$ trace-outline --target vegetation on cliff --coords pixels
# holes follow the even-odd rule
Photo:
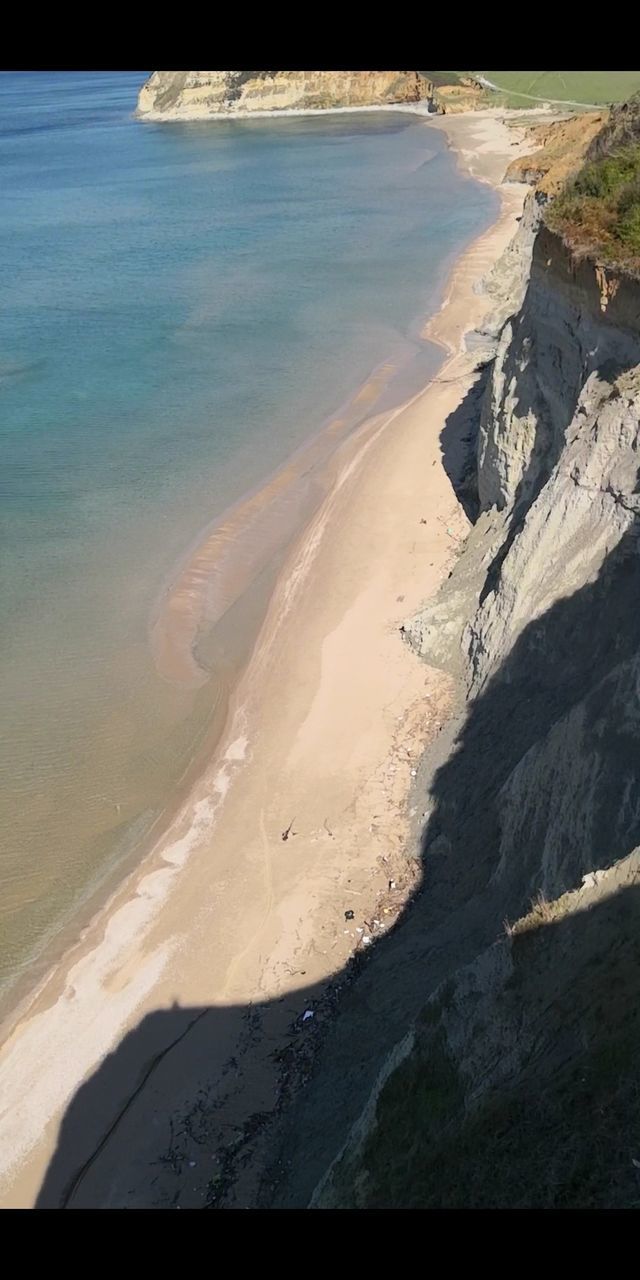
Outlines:
[[[594,139],[602,130],[608,119],[608,111],[599,111],[576,114],[531,127],[530,136],[533,152],[516,158],[509,167],[505,176],[507,181],[527,182],[535,186],[537,192],[543,196],[550,197],[558,193],[568,181],[579,170]]]
[[[582,168],[566,185],[546,213],[546,221],[551,229],[557,231],[576,253],[595,258],[605,264],[623,268],[636,274],[640,273],[640,93],[622,108],[615,110],[609,122],[594,141]]]

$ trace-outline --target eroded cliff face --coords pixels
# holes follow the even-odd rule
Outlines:
[[[209,116],[284,110],[308,110],[433,101],[432,84],[416,71],[155,71],[139,93],[138,115],[155,119],[203,119]]]
[[[477,375],[482,388],[473,471],[460,481],[474,524],[454,570],[435,601],[406,623],[405,636],[423,657],[460,678],[461,714],[428,778],[422,845],[424,880],[423,911],[432,932],[422,968],[423,1009],[389,1058],[342,1152],[316,1190],[314,1205],[622,1206],[637,1202],[640,1153],[623,1147],[640,1141],[640,1113],[633,1088],[640,1059],[638,1024],[640,869],[640,283],[571,256],[571,251],[540,220],[541,200],[532,194],[515,242],[486,286],[496,297],[497,315],[477,341],[494,356]],[[455,940],[470,961],[453,963]]]
[[[634,605],[640,585],[638,546],[640,439],[640,289],[634,280],[608,276],[591,262],[574,263],[567,248],[543,226],[536,237],[529,283],[521,308],[501,331],[480,417],[477,456],[479,517],[457,566],[436,602],[407,624],[409,639],[428,660],[451,665],[462,675],[472,703],[487,695],[528,721],[525,751],[502,781],[495,797],[498,858],[494,876],[512,876],[554,896],[574,887],[584,872],[625,854],[640,838],[640,774],[634,760],[640,741],[640,626]]]
[[[532,154],[518,157],[510,165],[505,176],[506,180],[527,182],[535,185],[539,195],[550,196],[558,192],[569,177],[579,169],[596,137],[602,134],[609,121],[609,111],[605,109],[597,112],[593,111],[531,127],[531,141],[535,148]]]

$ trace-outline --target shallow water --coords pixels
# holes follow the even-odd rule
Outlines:
[[[376,406],[388,406],[426,380],[441,356],[418,338],[418,320],[436,309],[453,258],[494,216],[496,195],[460,175],[440,133],[416,116],[392,113],[162,125],[137,122],[131,117],[143,73],[28,73],[0,75],[0,364],[1,696],[0,779],[0,983],[23,977],[80,904],[133,853],[158,816],[169,809],[186,769],[223,720],[228,685],[249,647],[284,547],[321,489],[321,468],[333,444]],[[278,468],[312,436],[316,443],[298,455],[284,479]],[[378,379],[360,401],[352,397],[375,370]]]

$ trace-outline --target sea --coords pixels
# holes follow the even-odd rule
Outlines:
[[[251,652],[278,570],[327,486],[333,452],[370,416],[401,403],[436,373],[443,353],[421,336],[425,321],[440,306],[454,259],[496,216],[495,192],[461,173],[442,133],[425,117],[392,110],[188,123],[148,123],[135,118],[136,98],[147,72],[62,71],[0,74],[0,998],[3,1007],[43,973],[63,941],[73,939],[97,903],[160,833],[221,732],[232,685]]]

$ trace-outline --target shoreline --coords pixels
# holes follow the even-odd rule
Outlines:
[[[429,110],[428,100],[423,99],[415,103],[392,103],[324,108],[288,108],[274,109],[212,112],[204,108],[200,111],[196,109],[188,112],[181,111],[169,113],[151,110],[143,112],[138,107],[133,114],[133,118],[142,122],[161,123],[201,123],[209,120],[248,119],[268,119],[282,117],[322,117],[330,115],[369,113],[379,111],[403,111],[425,116],[437,116],[438,112]]]
[[[276,505],[264,500],[282,487],[281,480],[296,472],[318,490],[288,531],[261,566],[252,566],[251,580],[243,586],[233,583],[234,598],[225,601],[219,621],[206,620],[207,639],[215,636],[218,625],[224,627],[236,606],[252,599],[264,576],[270,579],[269,598],[282,567],[282,559],[304,530],[332,483],[333,458],[342,445],[355,442],[378,404],[401,390],[396,404],[406,406],[437,373],[447,350],[427,333],[436,313],[430,309],[413,317],[399,343],[403,350],[388,354],[326,419],[275,468],[205,525],[168,570],[149,616],[149,640],[157,672],[171,683],[193,688],[218,679],[218,668],[201,669],[197,655],[198,643],[204,630],[205,596],[215,566],[210,562],[202,573],[202,562],[220,534],[245,508]],[[220,697],[189,762],[173,787],[171,796],[144,831],[127,835],[126,848],[109,866],[101,868],[61,919],[53,923],[28,960],[22,961],[20,975],[6,983],[0,994],[0,1046],[56,977],[59,968],[72,955],[111,904],[122,885],[135,876],[170,830],[222,741],[228,719],[232,693],[250,659],[269,601],[261,600],[248,636],[243,635],[243,654],[224,670]],[[180,655],[164,656],[164,637],[157,639],[173,596],[177,596],[178,621],[183,632]],[[438,363],[425,383],[422,373],[418,392],[406,393],[406,381],[415,382],[412,372],[430,348],[439,349]],[[184,588],[184,580],[192,569],[200,599],[195,603],[185,597],[196,593]],[[452,255],[438,310],[444,305],[452,273],[460,253]],[[418,111],[430,124],[436,122],[435,114]],[[362,108],[335,108],[355,113]],[[185,599],[189,615],[185,629]],[[240,538],[248,530],[240,527]]]
[[[394,352],[378,362],[360,385],[341,402],[322,424],[274,469],[205,525],[168,571],[149,615],[149,641],[158,673],[172,683],[192,688],[219,679],[218,667],[200,668],[196,652],[203,630],[210,641],[220,627],[225,629],[238,604],[257,614],[242,642],[242,654],[224,672],[220,701],[182,775],[176,780],[171,796],[143,834],[132,834],[127,850],[90,882],[81,898],[72,905],[63,920],[54,924],[19,976],[4,987],[0,995],[0,1045],[55,979],[60,967],[71,957],[110,907],[121,887],[135,877],[179,818],[192,793],[221,744],[228,721],[232,695],[254,649],[283,560],[303,532],[334,481],[334,460],[341,448],[355,446],[362,430],[366,431],[375,406],[404,387],[416,364],[424,359],[429,347],[443,349],[427,337],[427,328],[435,313],[425,311],[413,317],[402,341],[402,353]],[[280,537],[263,564],[251,564],[251,579],[240,586],[234,580],[232,600],[226,600],[219,619],[202,624],[207,588],[215,566],[210,562],[204,574],[201,567],[209,548],[246,507],[271,517],[285,478],[293,485],[305,481],[316,493],[307,496],[290,529],[279,529]],[[178,594],[178,620],[184,633],[184,600],[189,591],[182,585],[191,572],[196,579],[197,602],[188,601],[191,625],[181,638],[183,653],[169,662],[159,649],[157,636],[173,596]],[[418,392],[400,396],[397,407],[403,407],[425,388],[422,381]],[[249,520],[239,531],[241,537],[251,531]],[[444,357],[440,354],[431,376],[435,376]],[[261,579],[270,581],[266,600]],[[455,254],[445,285],[458,258]],[[276,503],[268,500],[276,489]]]
[[[284,108],[274,109],[212,112],[204,108],[200,110],[170,112],[148,111],[142,112],[137,108],[132,117],[140,122],[161,123],[204,123],[208,121],[266,119],[294,117],[321,117],[333,115],[358,114],[377,112],[400,112],[413,114],[439,121],[445,118],[442,114],[429,108],[427,98],[414,102],[384,103],[367,105],[321,108]],[[485,107],[472,112],[445,112],[447,121],[459,116],[484,118],[517,119],[533,113],[546,116],[555,114],[552,107],[544,104],[542,99],[540,107],[516,108]]]
[[[327,897],[342,904],[346,892],[370,896],[385,880],[373,850],[358,847],[363,817],[373,817],[370,772],[384,768],[401,726],[413,760],[445,715],[449,693],[445,678],[425,667],[399,643],[396,618],[390,618],[390,584],[406,580],[400,619],[436,588],[449,565],[452,547],[439,516],[463,538],[466,525],[437,456],[433,460],[435,509],[416,482],[415,464],[425,450],[424,413],[432,409],[439,425],[430,444],[436,451],[443,418],[463,395],[476,361],[464,349],[464,336],[489,308],[487,297],[470,293],[474,281],[488,270],[514,230],[526,187],[501,189],[501,207],[495,223],[456,260],[442,307],[425,326],[424,335],[448,353],[434,378],[404,405],[364,420],[334,453],[335,481],[302,535],[295,538],[270,600],[258,642],[233,694],[217,758],[144,865],[132,873],[65,959],[67,971],[47,980],[0,1053],[11,1081],[33,1074],[31,1115],[14,1111],[8,1128],[26,1161],[7,1189],[8,1204],[32,1203],[56,1140],[56,1119],[79,1082],[145,1012],[175,1006],[213,1009],[292,996],[299,985],[285,973],[310,947]],[[475,112],[472,118],[431,116],[474,177],[493,184],[515,152],[486,138],[467,151],[461,143],[487,118]],[[407,825],[402,815],[412,771],[393,763],[377,800],[387,820],[381,840],[401,866]],[[76,1017],[77,1080],[55,1080],[47,1096],[37,1070],[38,1050],[53,1051],[56,1000],[64,1000],[67,1035],[57,1036],[60,1048],[71,1038]],[[381,565],[380,582],[357,594],[379,533],[368,525],[376,494],[386,509],[375,516],[394,531],[396,562]],[[418,531],[407,541],[388,489],[394,475],[399,499],[408,485],[411,506],[426,511],[430,566],[416,551]],[[355,930],[339,933],[328,957],[295,972],[320,983],[341,968],[354,947]],[[378,651],[361,689],[358,685],[358,639],[372,622]],[[87,1028],[80,1005],[107,997],[111,1003],[111,1021]],[[213,893],[205,866],[213,841],[226,844]],[[289,674],[294,663],[301,695],[279,705],[283,670]],[[336,752],[349,746],[344,730],[363,736],[336,771]],[[368,707],[370,689],[391,696],[392,714],[384,723],[387,704]],[[279,834],[293,818],[296,838],[279,848]],[[394,442],[393,423],[413,451],[413,461]],[[314,819],[287,810],[306,797]],[[460,360],[454,387],[439,379]],[[348,890],[342,882],[347,868],[362,887]],[[424,722],[425,687],[436,711]],[[351,564],[342,563],[345,538],[350,541]],[[319,803],[331,810],[322,826]],[[243,771],[243,797],[234,780]],[[90,964],[102,947],[102,963]],[[335,905],[330,916],[335,938]],[[348,703],[349,715],[335,701]]]
[[[258,622],[249,636],[243,636],[243,652],[227,677],[214,713],[192,758],[175,784],[171,798],[153,820],[146,833],[132,836],[129,850],[93,880],[80,902],[73,904],[63,922],[52,927],[40,950],[29,961],[30,972],[21,975],[3,990],[0,1005],[0,1047],[34,1005],[55,982],[59,972],[111,908],[119,892],[141,872],[181,816],[193,792],[219,751],[228,725],[233,694],[252,655],[282,565],[274,567],[273,562],[283,559],[307,527],[331,486],[335,458],[341,448],[355,446],[360,432],[368,428],[370,413],[363,408],[353,422],[344,419],[350,410],[372,390],[374,398],[383,398],[394,383],[424,351],[429,340],[424,336],[429,320],[419,316],[411,323],[420,336],[409,340],[416,350],[404,358],[404,367],[381,361],[361,384],[310,437],[298,446],[275,470],[239,498],[203,528],[167,574],[151,612],[149,621],[150,647],[154,648],[154,636],[167,602],[193,563],[200,560],[208,545],[242,508],[267,498],[273,486],[278,487],[282,477],[296,468],[321,490],[264,565],[259,566],[248,585],[242,587],[217,624],[208,627],[213,634],[217,625],[224,624],[236,605],[250,600],[250,608],[255,608],[255,595],[265,574],[272,579],[266,602],[258,603]],[[197,669],[198,627],[197,623],[193,628],[194,637],[176,672],[163,673],[157,657],[156,666],[165,679],[189,685],[191,661]],[[217,667],[205,672],[205,682],[219,679]],[[323,444],[327,437],[335,435],[339,426],[341,438]],[[382,382],[381,372],[390,369],[389,376]]]

